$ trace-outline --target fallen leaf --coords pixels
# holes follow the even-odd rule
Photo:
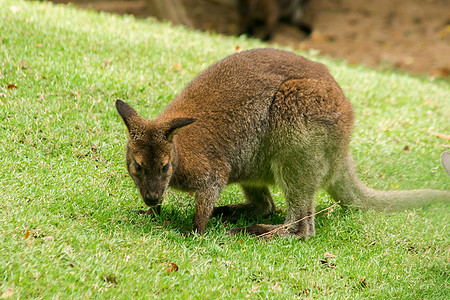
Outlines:
[[[167,270],[166,268],[167,273],[177,272],[179,268],[178,267],[175,263],[171,262],[168,262],[167,265]]]
[[[239,53],[240,51],[241,53],[242,49],[239,45],[236,45],[235,48],[235,52]]]
[[[25,238],[25,240],[29,238],[30,236],[30,232],[28,229],[25,234],[24,240]]]
[[[28,69],[28,66],[26,62],[22,60],[19,62],[19,67],[23,69]]]
[[[11,288],[9,288],[4,292],[3,292],[0,298],[8,298],[12,296],[14,292],[15,291]]]
[[[326,253],[325,251],[324,256],[329,259],[335,258],[335,255],[331,254],[327,252]]]
[[[105,68],[109,66],[108,65],[112,62],[110,60],[106,60],[104,63],[104,66]]]
[[[402,149],[406,152],[410,150],[409,145],[407,145]]]
[[[81,91],[77,91],[71,90],[70,91],[73,95],[79,99],[81,98]]]
[[[7,89],[17,89],[18,88],[17,85],[13,84],[8,84],[7,87]]]
[[[176,62],[173,66],[173,69],[177,71],[182,71],[182,69],[183,69],[181,65],[177,63]]]
[[[367,282],[365,277],[362,277],[359,282],[359,285],[363,288],[367,288],[369,286]]]
[[[426,100],[425,103],[425,104],[430,105],[432,105],[434,103],[433,99],[430,98]]]
[[[43,46],[43,44],[39,43],[37,44],[36,45],[37,48],[42,48]]]
[[[252,288],[252,292],[255,292],[259,290],[260,289],[260,285],[260,284],[253,287]]]
[[[276,282],[274,284],[273,282],[272,288],[276,291],[280,291],[281,290],[281,286]]]

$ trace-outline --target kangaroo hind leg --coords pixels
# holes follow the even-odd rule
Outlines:
[[[294,236],[298,238],[306,238],[315,235],[314,215],[314,197],[316,192],[320,186],[321,178],[317,172],[311,172],[307,165],[300,169],[297,164],[274,163],[273,168],[276,182],[282,188],[287,206],[287,214],[284,224],[276,225],[271,225],[263,224],[253,225],[243,228],[236,228],[230,233],[234,234],[238,232],[245,232],[249,234],[259,235],[268,234],[268,236],[278,236],[285,237]]]

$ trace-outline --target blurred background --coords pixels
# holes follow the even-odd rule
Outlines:
[[[414,74],[427,74],[434,77],[450,77],[450,0],[315,0],[69,0],[55,0],[56,3],[71,3],[79,7],[121,14],[131,14],[140,18],[153,17],[195,29],[229,35],[239,35],[243,34],[299,50],[312,50],[321,55],[339,59],[344,59],[350,64],[362,64],[380,69],[395,69]]]

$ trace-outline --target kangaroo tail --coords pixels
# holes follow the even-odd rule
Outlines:
[[[403,191],[381,191],[372,189],[366,186],[357,178],[352,159],[349,157],[339,170],[339,172],[335,173],[334,179],[328,187],[327,190],[330,195],[344,207],[356,207],[362,209],[373,209],[381,211],[395,211],[407,209],[419,208],[434,202],[445,202],[450,203],[450,192],[438,190],[426,189]]]

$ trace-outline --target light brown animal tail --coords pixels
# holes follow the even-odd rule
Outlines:
[[[366,186],[357,178],[352,159],[348,158],[345,164],[342,165],[340,172],[335,174],[335,179],[329,186],[327,190],[334,200],[339,201],[342,206],[347,207],[355,207],[366,210],[371,209],[382,211],[395,211],[407,209],[419,208],[435,202],[443,202],[450,203],[450,192],[448,191],[427,189],[413,190],[381,191],[372,189]]]

